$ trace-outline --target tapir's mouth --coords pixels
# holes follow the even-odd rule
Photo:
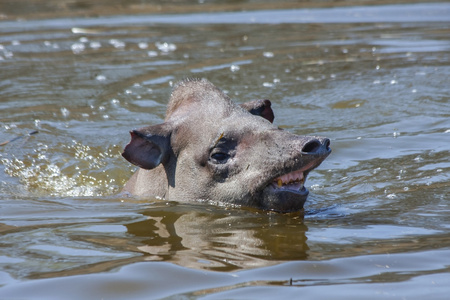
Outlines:
[[[307,194],[308,192],[304,185],[306,180],[307,175],[310,171],[316,167],[315,163],[313,162],[298,170],[293,171],[274,178],[270,184],[274,191],[279,192],[290,192],[303,194]]]
[[[275,178],[271,184],[274,189],[280,189],[292,191],[300,191],[304,189],[304,185],[306,178],[305,173],[301,170],[297,170],[283,175],[276,178]]]
[[[264,188],[262,194],[262,201],[259,203],[264,209],[281,212],[292,212],[301,211],[309,193],[308,189],[305,186],[305,182],[309,172],[316,168],[328,155],[331,151],[328,146],[329,141],[325,140],[325,142],[316,152],[314,156],[304,157],[309,161],[304,165],[302,166],[298,164],[292,165],[283,169],[277,169],[272,178],[268,178],[268,180],[263,183]],[[301,163],[302,159],[294,159],[293,163]]]

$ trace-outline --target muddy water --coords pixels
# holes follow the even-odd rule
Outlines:
[[[450,7],[448,3],[429,3],[346,1],[334,8],[332,2],[208,1],[175,3],[130,1],[1,1],[0,12],[0,142],[12,141],[0,146],[0,299],[50,299],[247,298],[267,299],[280,298],[395,299],[446,299],[450,290],[450,161]],[[172,83],[186,77],[206,77],[239,102],[265,97],[272,100],[277,125],[298,134],[317,134],[331,138],[333,153],[305,182],[311,191],[304,216],[275,214],[208,204],[123,198],[115,196],[135,169],[120,157],[130,129],[162,121]]]

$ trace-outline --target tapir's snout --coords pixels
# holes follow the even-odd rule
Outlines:
[[[309,172],[321,164],[321,163],[331,152],[329,139],[324,137],[312,136],[303,136],[298,138],[295,146],[295,151],[291,152],[292,156],[288,161],[294,163],[291,165],[284,164],[284,168],[280,169],[275,166],[273,173],[276,175],[266,182],[266,187],[263,191],[263,197],[260,203],[265,209],[282,212],[298,211],[302,209],[309,193],[308,189],[304,185]]]
[[[304,154],[311,154],[320,156],[324,155],[327,156],[331,151],[330,145],[330,141],[328,138],[320,137],[314,137],[303,145],[301,152]]]

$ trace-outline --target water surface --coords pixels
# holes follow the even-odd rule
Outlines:
[[[450,7],[449,3],[343,1],[338,8],[331,2],[216,1],[209,3],[189,3],[98,1],[92,2],[56,1],[21,1],[21,10],[13,0],[0,3],[0,143],[19,138],[0,147],[0,299],[145,299],[149,298],[188,299],[282,298],[387,299],[447,299],[450,279],[449,155],[450,151]],[[125,198],[116,195],[135,169],[119,155],[129,139],[129,129],[162,122],[172,84],[186,77],[205,77],[228,93],[237,103],[263,98],[272,100],[276,125],[295,133],[328,136],[334,152],[305,182],[310,190],[304,217],[299,214],[280,214],[209,204]]]

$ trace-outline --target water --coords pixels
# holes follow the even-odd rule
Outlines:
[[[345,1],[337,8],[330,2],[311,3],[250,1],[189,3],[97,1],[93,2],[38,1],[20,6],[12,0],[0,3],[0,143],[21,137],[0,147],[0,299],[139,299],[156,298],[179,299],[236,299],[311,298],[358,299],[445,299],[450,291],[449,143],[450,137],[450,6],[446,3],[412,3],[398,1],[390,5],[367,5],[362,1]],[[334,153],[307,179],[310,192],[304,216],[279,214],[207,204],[123,198],[116,195],[135,169],[120,156],[132,128],[162,122],[172,83],[186,77],[206,77],[239,102],[268,97],[272,101],[277,125],[295,133],[329,136]]]

